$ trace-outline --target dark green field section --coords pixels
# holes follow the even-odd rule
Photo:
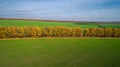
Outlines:
[[[67,22],[51,22],[37,21],[23,20],[0,20],[0,26],[38,26],[42,27],[53,26],[60,26],[71,27],[75,27],[88,28],[120,28],[120,24],[116,24],[106,23],[98,23],[100,24],[96,23],[81,23]]]
[[[89,39],[30,39],[6,40],[0,40],[0,67],[120,67],[120,39],[91,39],[87,38]]]

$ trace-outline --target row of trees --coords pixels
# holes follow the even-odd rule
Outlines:
[[[26,26],[28,27],[19,27],[13,26],[10,26],[6,27],[0,27],[0,38],[21,38],[32,37],[36,38],[34,37],[120,37],[120,29],[118,28],[96,28],[82,29],[78,27],[72,27],[72,28],[60,26],[56,27],[51,27],[53,26],[49,27],[44,27],[44,28],[36,26],[32,27]]]
[[[83,33],[85,34],[82,36],[91,37],[120,37],[120,28],[91,28],[89,29],[85,29]]]

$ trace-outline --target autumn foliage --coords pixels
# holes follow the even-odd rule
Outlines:
[[[33,26],[35,27],[31,26],[19,27],[13,26],[9,26],[7,27],[0,27],[0,38],[27,38],[31,37],[35,38],[46,37],[120,37],[120,28],[94,28],[82,29],[78,27],[67,27],[61,26],[53,27],[51,26],[47,27],[43,27]]]

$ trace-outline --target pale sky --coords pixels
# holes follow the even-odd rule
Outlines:
[[[87,21],[120,21],[120,0],[0,0],[0,17],[3,18],[21,18],[34,19],[51,20],[70,20]]]

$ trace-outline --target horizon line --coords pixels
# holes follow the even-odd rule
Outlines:
[[[60,20],[52,19],[54,20],[41,19],[28,18],[8,18],[0,17],[0,20],[27,20],[40,21],[47,21],[51,22],[49,21],[56,22],[117,22],[118,23],[119,22],[120,24],[120,21],[86,21],[74,20]]]

